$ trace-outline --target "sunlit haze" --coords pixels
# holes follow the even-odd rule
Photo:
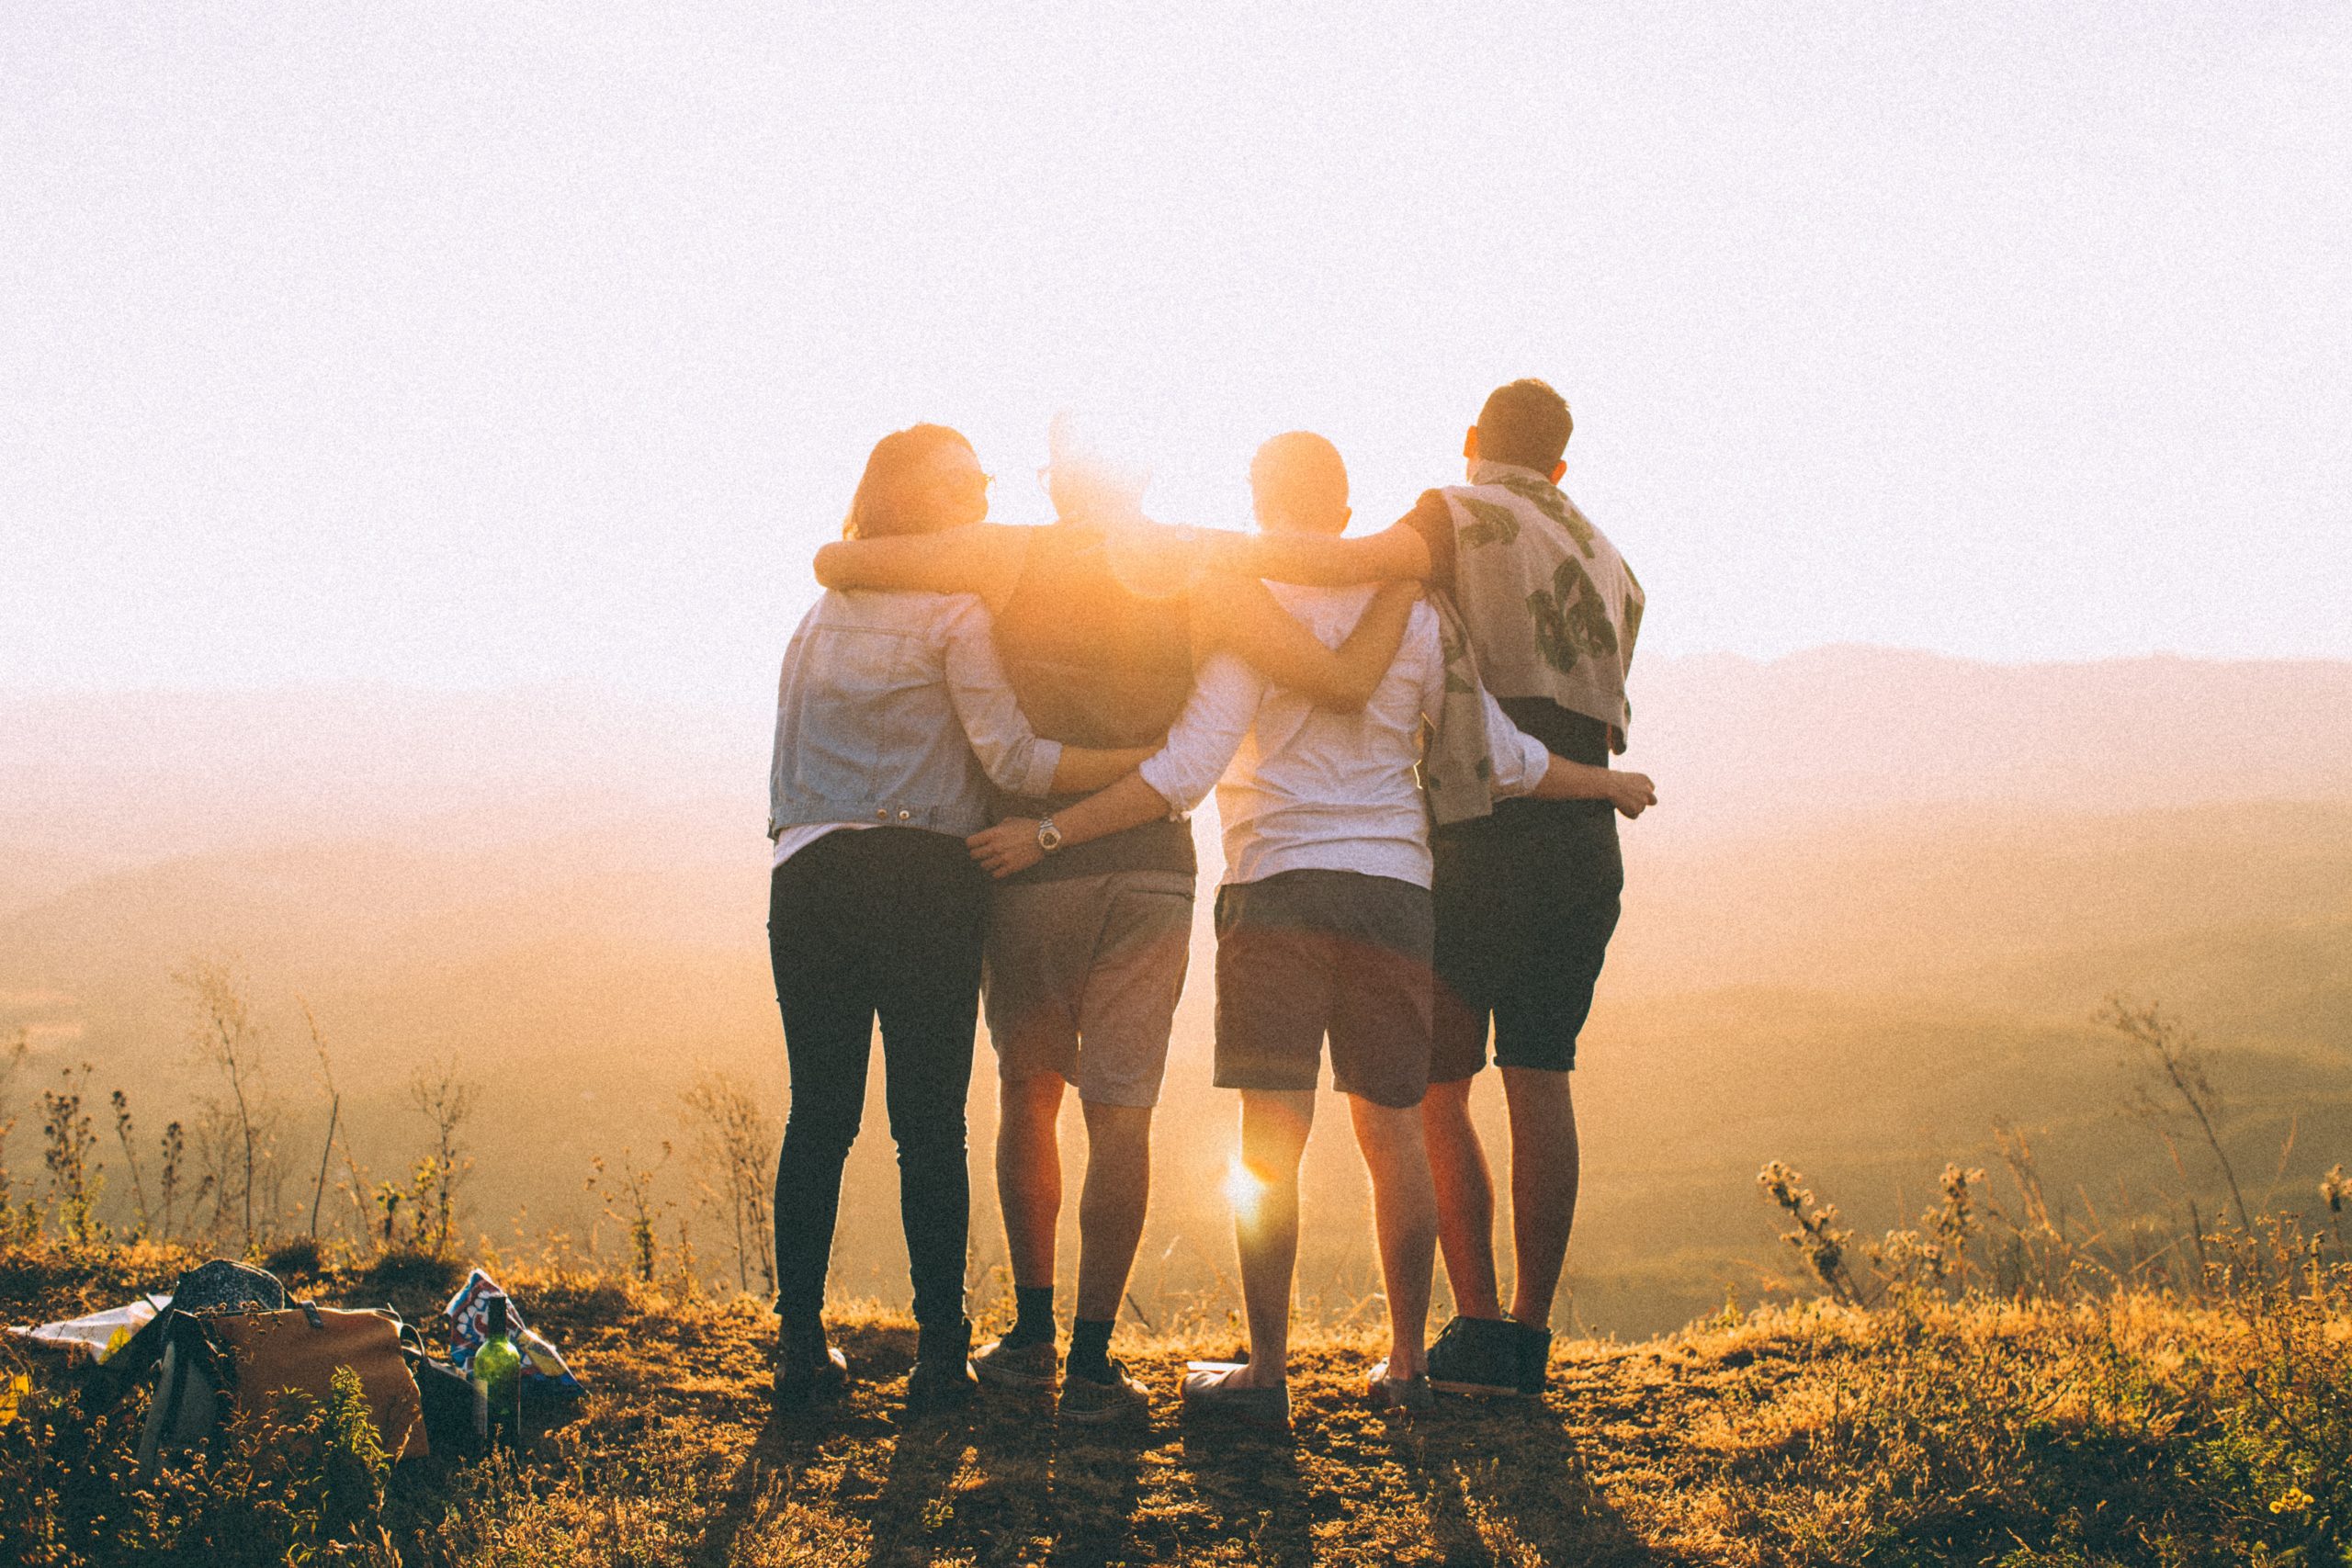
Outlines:
[[[1347,458],[1360,532],[1463,476],[1463,433],[1495,384],[1540,375],[1574,407],[1566,489],[1622,550],[1646,592],[1624,769],[1657,780],[1657,807],[1623,825],[1624,904],[1577,1061],[1583,1188],[1558,1326],[1639,1334],[1811,1291],[1755,1174],[1786,1159],[1869,1236],[1914,1221],[1946,1162],[1996,1168],[2029,1135],[2055,1191],[2220,1211],[2121,1104],[2135,1086],[2096,1010],[2119,992],[2174,1009],[2211,1048],[2231,1156],[2306,1202],[2352,1146],[2352,10],[2342,6],[0,6],[0,1122],[28,1193],[44,1089],[127,1090],[150,1142],[175,1118],[225,1160],[220,1075],[188,1051],[190,963],[237,975],[262,1034],[276,1175],[356,1246],[390,1241],[370,1204],[429,1147],[414,1075],[454,1072],[482,1089],[456,1214],[472,1255],[618,1257],[630,1233],[590,1175],[675,1149],[653,1187],[718,1288],[748,1288],[689,1091],[719,1072],[772,1122],[791,1100],[771,953],[767,774],[781,659],[876,438],[922,420],[970,434],[1001,522],[1043,522],[1049,423],[1152,468],[1147,509],[1170,521],[1247,527],[1250,457],[1274,433],[1320,431]],[[1235,1234],[1289,1214],[1238,1157],[1234,1095],[1212,1087],[1221,826],[1213,802],[1194,818],[1204,874],[1152,1147],[1152,1199],[1127,1303],[1142,1323],[1228,1322]],[[1327,1093],[1302,1165],[1298,1320],[1366,1325],[1380,1272],[1351,1116]],[[881,1071],[847,1173],[833,1291],[904,1305],[909,1277]],[[1011,1310],[993,1050],[970,1083],[973,1315]],[[1066,1107],[1061,1274],[1074,1285],[1086,1159],[1075,1095]],[[118,1134],[102,1217],[125,1228],[145,1199]],[[1502,1168],[1503,1091],[1483,1073],[1472,1106]],[[349,1169],[318,1174],[335,1127]]]
[[[1360,527],[1458,475],[1461,431],[1498,379],[1536,373],[1561,386],[1578,418],[1566,487],[1623,547],[1649,590],[1648,648],[1765,654],[1858,640],[2006,660],[2139,653],[2352,655],[2352,14],[2324,6],[1586,7],[675,7],[13,5],[0,20],[0,685],[38,689],[369,681],[475,689],[550,680],[728,701],[763,690],[873,438],[919,418],[962,426],[998,480],[996,516],[1037,521],[1047,418],[1062,405],[1125,409],[1154,433],[1157,515],[1241,526],[1250,451],[1279,429],[1324,431],[1351,462]]]

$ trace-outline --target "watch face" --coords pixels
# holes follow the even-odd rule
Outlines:
[[[1039,846],[1048,853],[1056,850],[1061,845],[1063,834],[1051,821],[1041,822],[1036,832]]]

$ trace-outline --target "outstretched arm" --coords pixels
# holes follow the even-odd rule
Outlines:
[[[1216,569],[1259,579],[1321,586],[1346,586],[1375,581],[1427,580],[1432,569],[1429,547],[1421,534],[1408,522],[1399,522],[1378,533],[1353,538],[1278,532],[1212,534],[1209,557]]]
[[[1657,801],[1653,781],[1645,774],[1574,762],[1553,754],[1514,725],[1496,700],[1480,687],[1496,795],[1506,796],[1526,795],[1540,799],[1604,799],[1631,820]]]
[[[1224,773],[1253,719],[1264,687],[1262,682],[1237,660],[1223,655],[1204,664],[1191,698],[1170,733],[1166,745],[1127,776],[1054,817],[1065,846],[1100,838],[1196,807]],[[967,840],[974,858],[999,878],[1027,868],[1043,858],[1035,818],[1011,818]]]
[[[1094,791],[1116,780],[1149,759],[1159,748],[1091,749],[1069,746],[1036,736],[1006,677],[995,649],[989,614],[969,602],[951,611],[944,627],[944,664],[950,701],[970,745],[990,779],[1006,791],[1029,795]]]
[[[827,588],[975,593],[994,609],[1001,608],[1017,584],[1028,531],[1015,526],[981,523],[935,533],[835,542],[820,547],[815,557],[815,576]]]
[[[1235,653],[1272,682],[1299,693],[1321,706],[1344,713],[1361,710],[1393,664],[1419,588],[1417,582],[1385,585],[1339,649],[1329,649],[1281,605],[1261,581],[1244,578],[1207,578],[1193,592],[1195,647]]]
[[[1657,800],[1653,782],[1646,774],[1575,762],[1551,755],[1544,776],[1530,793],[1538,799],[1606,799],[1628,819],[1637,818]]]
[[[1167,802],[1134,772],[1054,818],[1065,846],[1112,834],[1169,815]],[[974,859],[999,879],[1037,863],[1045,856],[1035,836],[1040,824],[1034,818],[1010,818],[967,839],[967,846]]]
[[[1051,781],[1050,794],[1062,795],[1099,791],[1133,773],[1161,750],[1158,747],[1096,749],[1065,745]]]

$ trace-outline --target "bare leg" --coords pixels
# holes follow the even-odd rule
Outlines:
[[[1076,1316],[1101,1321],[1114,1319],[1127,1285],[1148,1205],[1152,1108],[1080,1102],[1089,1135],[1088,1162],[1080,1209],[1080,1259]]]
[[[1298,1168],[1313,1117],[1314,1091],[1243,1091],[1242,1099],[1241,1160],[1254,1182],[1249,1201],[1237,1202],[1236,1234],[1250,1350],[1250,1363],[1227,1381],[1234,1387],[1272,1387],[1286,1377],[1289,1318],[1298,1235]]]
[[[1430,1084],[1421,1107],[1427,1154],[1438,1205],[1439,1238],[1457,1313],[1467,1317],[1498,1319],[1503,1315],[1499,1301],[1494,1247],[1494,1190],[1483,1145],[1468,1111],[1472,1079]]]
[[[1510,1123],[1515,1285],[1511,1317],[1538,1328],[1547,1328],[1574,1220],[1580,1179],[1580,1153],[1568,1072],[1505,1066],[1501,1068]]]
[[[1385,1108],[1356,1095],[1347,1099],[1372,1184],[1377,1235],[1392,1336],[1388,1364],[1389,1376],[1403,1378],[1422,1374],[1438,1226],[1437,1209],[1419,1107]]]
[[[1001,1082],[996,1158],[997,1183],[1014,1284],[1020,1287],[1051,1287],[1055,1281],[1057,1230],[1063,1190],[1057,1122],[1066,1082],[1057,1074],[1046,1073],[1029,1078]]]

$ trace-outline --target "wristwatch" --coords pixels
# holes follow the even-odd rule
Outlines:
[[[1036,840],[1042,853],[1050,854],[1060,848],[1064,840],[1064,834],[1049,816],[1039,821],[1036,830]]]

